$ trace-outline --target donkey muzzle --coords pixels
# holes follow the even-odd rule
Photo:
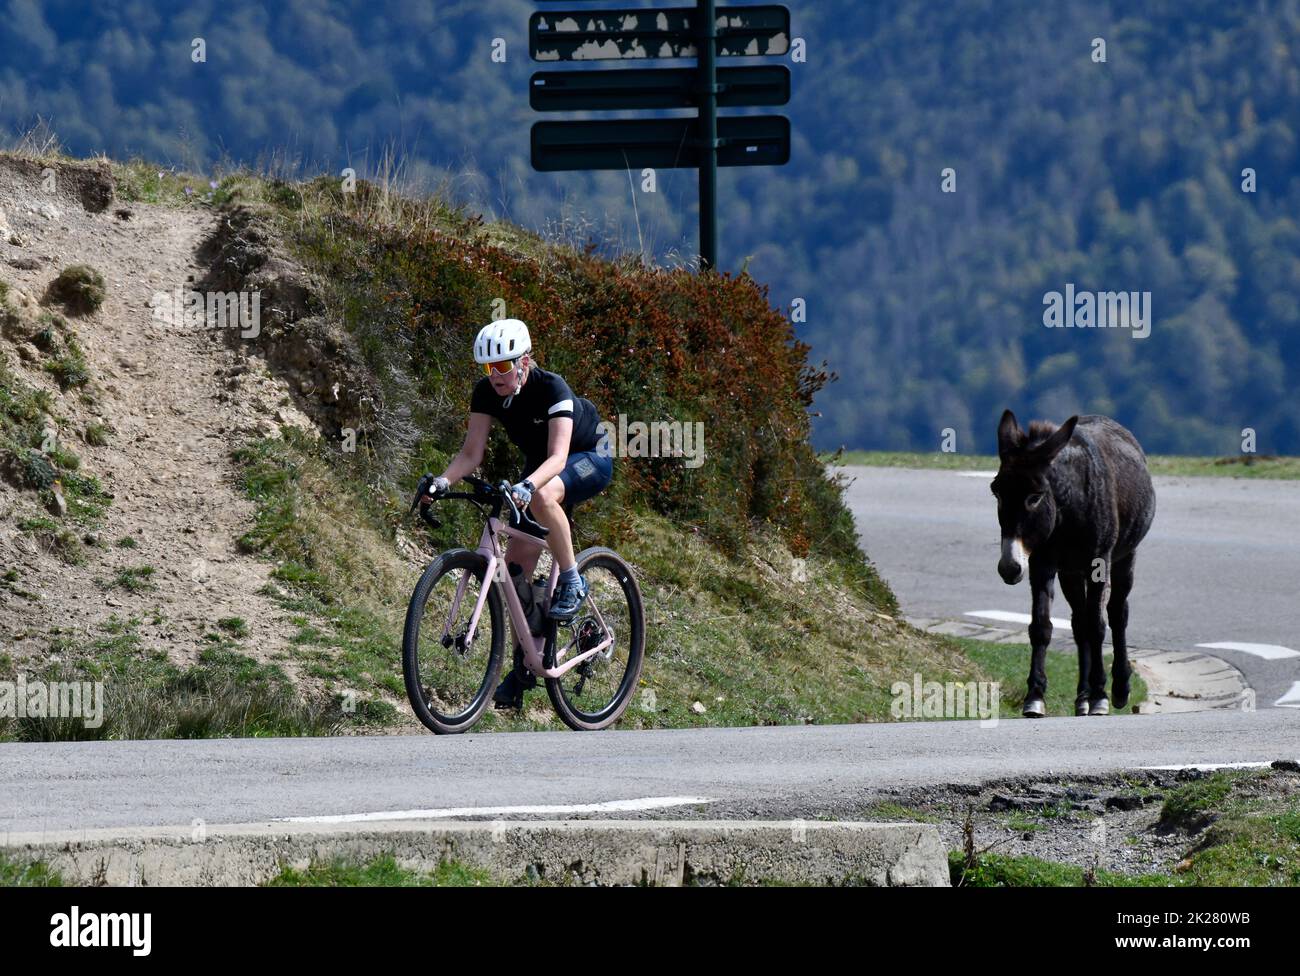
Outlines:
[[[1029,554],[1019,538],[1002,538],[1002,544],[1001,557],[998,564],[998,573],[1007,585],[1014,585],[1021,581],[1027,572],[1029,560]]]

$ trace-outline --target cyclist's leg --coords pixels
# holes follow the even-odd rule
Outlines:
[[[545,484],[534,494],[530,507],[533,518],[549,530],[547,541],[558,569],[562,571],[576,564],[569,524],[564,505],[566,490],[562,477],[557,476]]]
[[[564,502],[569,511],[605,490],[612,482],[613,466],[612,455],[607,447],[599,444],[595,450],[571,454],[558,478],[564,481],[566,489]]]
[[[607,451],[594,450],[571,454],[559,475],[542,487],[540,511],[536,495],[533,504],[534,517],[551,531],[548,539],[558,568],[562,571],[576,565],[569,517],[574,507],[593,497],[608,486],[612,479],[612,459]]]
[[[597,449],[570,455],[564,468],[556,479],[564,482],[565,488],[563,506],[570,516],[576,506],[594,497],[606,489],[612,481],[613,467],[612,456],[608,449],[603,449],[599,444]]]
[[[513,563],[519,565],[526,577],[531,578],[542,551],[539,547],[525,543],[521,543],[517,546],[508,547],[505,558],[508,564]]]
[[[539,547],[521,541],[517,546],[512,543],[507,549],[505,556],[507,564],[513,563],[520,566],[525,577],[531,579],[542,551]],[[521,481],[527,474],[522,472],[516,477],[516,481]],[[530,504],[530,509],[536,519],[536,512]]]
[[[502,677],[493,697],[497,707],[521,707],[523,703],[523,692],[537,686],[536,677],[524,666],[524,649],[516,636],[512,652],[512,666],[509,670],[503,669]],[[524,579],[531,580],[542,550],[536,546],[521,542],[516,546],[512,541],[504,555],[507,565],[514,564],[519,565]],[[522,480],[525,475],[521,473],[516,480]]]

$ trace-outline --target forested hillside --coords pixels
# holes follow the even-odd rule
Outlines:
[[[1300,452],[1300,423],[1292,406],[1300,355],[1300,158],[1295,137],[1300,105],[1300,9],[1293,3],[1035,4],[1004,1],[878,11],[862,35],[843,33],[834,52],[862,86],[854,125],[834,127],[845,175],[821,185],[803,218],[824,227],[823,239],[799,255],[810,262],[795,273],[830,306],[817,311],[805,336],[846,378],[822,397],[826,416],[818,432],[823,444],[937,448],[941,428],[954,427],[961,450],[991,450],[997,416],[1005,406],[1059,420],[1078,410],[1112,414],[1133,428],[1150,451],[1234,453],[1244,426],[1258,429],[1261,450]],[[1128,330],[1058,330],[1043,327],[1043,295],[1071,283],[1079,290],[1151,292],[1150,337],[1135,340]],[[941,193],[942,168],[956,170],[956,194]],[[1093,37],[1106,40],[1106,63],[1091,60]],[[1257,192],[1242,192],[1243,168],[1256,172]]]
[[[936,448],[943,428],[954,428],[962,451],[989,451],[1001,408],[1059,419],[1078,410],[1110,413],[1131,427],[1152,452],[1232,453],[1245,426],[1258,430],[1259,450],[1300,454],[1300,421],[1289,405],[1300,368],[1300,147],[1300,1],[1037,2],[1030,0],[877,3],[788,0],[809,56],[793,69],[794,153],[788,167],[725,170],[720,179],[722,264],[769,283],[776,308],[805,298],[809,315],[795,333],[843,377],[819,393],[812,435],[820,447]],[[218,176],[239,161],[307,175],[352,165],[366,175],[393,149],[413,184],[444,185],[473,208],[555,237],[674,264],[695,248],[694,172],[661,172],[656,194],[643,193],[622,174],[536,174],[528,162],[528,108],[527,1],[260,4],[195,2],[169,16],[132,4],[84,7],[70,0],[32,0],[0,20],[0,127],[16,134],[43,116],[73,154],[137,155]],[[1151,293],[1151,332],[1044,329],[1043,295],[1066,287]],[[955,193],[941,192],[943,169],[955,171]],[[191,60],[195,37],[206,41],[206,62]],[[506,62],[491,59],[496,38],[505,40]],[[1255,192],[1242,192],[1246,168],[1254,170]],[[1105,40],[1105,62],[1095,61],[1095,37]]]

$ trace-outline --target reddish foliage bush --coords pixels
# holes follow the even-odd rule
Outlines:
[[[506,314],[527,321],[541,365],[562,374],[578,394],[593,400],[605,420],[704,422],[704,462],[688,469],[681,458],[618,458],[614,493],[624,508],[640,503],[698,528],[728,547],[738,545],[756,522],[774,526],[798,556],[815,549],[860,561],[852,521],[810,447],[807,407],[828,376],[807,364],[808,347],[796,339],[790,320],[769,305],[767,291],[747,276],[645,268],[566,251],[547,250],[540,259],[511,252],[483,240],[432,232],[383,237],[372,227],[354,226],[349,233],[361,244],[341,251],[333,246],[326,274],[345,282],[351,296],[348,326],[364,334],[382,318],[386,340],[405,342],[416,385],[427,393],[440,392],[447,414],[431,421],[440,450],[454,451],[463,432],[470,391],[478,375],[468,355],[473,334],[492,317],[495,300],[503,301]],[[508,465],[492,475],[513,473],[513,463],[497,449],[485,463]],[[347,220],[334,214],[328,234],[336,241]]]

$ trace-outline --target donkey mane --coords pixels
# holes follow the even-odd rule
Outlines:
[[[1059,429],[1058,425],[1052,422],[1044,420],[1033,420],[1028,425],[1027,438],[1024,448],[1029,451],[1037,447]]]

